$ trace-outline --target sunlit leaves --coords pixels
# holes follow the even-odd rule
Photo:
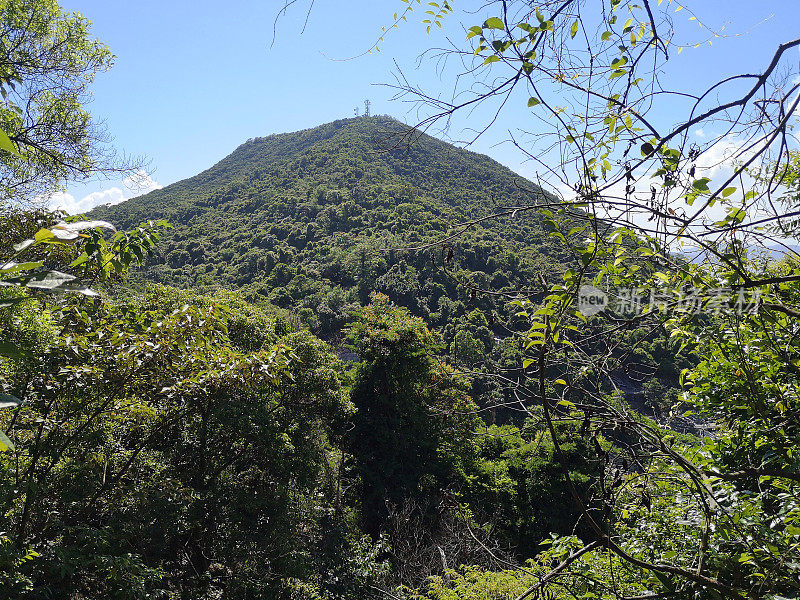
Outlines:
[[[467,39],[469,39],[476,36],[480,36],[483,35],[483,28],[479,26],[474,26],[469,28],[467,35]]]
[[[56,2],[3,2],[0,14],[7,40],[3,71],[0,75],[3,129],[0,133],[0,160],[4,168],[0,176],[0,195],[15,202],[54,191],[64,179],[101,172],[114,166],[103,143],[101,130],[92,121],[83,104],[88,98],[89,88],[97,73],[106,70],[113,61],[108,48],[91,35],[88,21],[79,14],[62,11]]]
[[[505,26],[502,20],[496,17],[493,17],[486,20],[483,26],[484,28],[500,30],[505,30]]]
[[[724,219],[717,221],[714,225],[721,228],[738,225],[744,221],[747,215],[746,211],[744,209],[735,207],[730,207],[726,210],[727,213]]]
[[[13,443],[8,437],[4,431],[0,430],[0,452],[13,451],[16,449]]]
[[[14,408],[19,405],[19,400],[15,397],[11,396],[8,394],[0,394],[0,409]],[[15,446],[4,431],[0,430],[0,452],[13,451],[15,450]]]
[[[12,259],[16,259],[31,251],[38,246],[46,248],[83,242],[83,253],[71,263],[70,267],[78,270],[81,275],[100,275],[105,281],[114,276],[121,276],[134,261],[140,263],[153,247],[158,238],[158,229],[168,225],[163,221],[144,224],[131,232],[117,232],[110,223],[103,221],[77,221],[57,224],[49,228],[40,229],[33,238],[15,245]],[[41,270],[44,262],[38,261],[18,262],[14,260],[8,260],[0,266],[0,286],[20,286],[31,290],[49,292],[71,292],[89,296],[97,295],[95,291],[81,281],[78,276],[54,270]],[[109,243],[101,233],[103,229],[114,231],[114,236]]]
[[[96,220],[94,221],[82,221],[63,223],[59,223],[49,229],[55,239],[66,241],[76,240],[80,237],[89,237],[80,233],[88,229],[101,228],[108,229],[112,231],[116,231],[113,225],[105,221]]]
[[[16,147],[7,134],[0,128],[0,149],[1,149],[15,156],[19,156],[19,153]]]

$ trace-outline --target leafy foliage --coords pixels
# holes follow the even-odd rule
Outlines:
[[[285,588],[288,578],[301,576],[316,561],[328,519],[318,498],[335,492],[324,476],[329,442],[352,410],[342,388],[337,360],[324,343],[303,332],[283,335],[257,329],[275,321],[260,313],[241,314],[232,297],[199,298],[188,293],[156,287],[123,304],[69,302],[51,311],[54,329],[63,332],[16,384],[23,401],[6,430],[16,443],[16,453],[2,464],[5,530],[12,532],[15,547],[48,544],[48,552],[15,570],[25,576],[6,590],[31,599],[53,592],[70,596],[92,588],[107,596],[133,598],[164,594],[176,585],[205,594],[224,588],[235,598]],[[264,340],[257,349],[241,349],[227,333],[230,322],[251,346],[253,338],[242,329],[249,326]]]
[[[532,186],[491,160],[435,140],[384,116],[338,121],[309,130],[249,140],[221,162],[197,176],[117,206],[94,210],[93,214],[127,227],[146,219],[165,218],[175,225],[161,246],[162,261],[150,264],[144,275],[147,279],[200,290],[222,286],[240,287],[250,299],[269,302],[306,316],[313,330],[328,339],[340,332],[354,306],[366,304],[372,291],[380,291],[437,327],[476,309],[504,312],[503,303],[486,296],[471,297],[463,283],[487,287],[491,278],[510,289],[527,285],[539,270],[554,270],[552,244],[545,238],[537,219],[508,220],[498,228],[485,228],[478,224],[465,236],[454,241],[450,277],[440,269],[444,255],[440,244],[424,248],[461,222],[488,214],[487,198],[505,202],[524,198],[519,186]]]
[[[391,306],[387,297],[376,294],[348,333],[362,359],[355,371],[352,399],[357,411],[348,440],[349,449],[357,460],[362,489],[361,509],[365,531],[377,535],[386,516],[386,503],[399,503],[407,498],[438,494],[439,490],[458,483],[474,460],[475,452],[471,434],[477,423],[475,408],[463,383],[448,367],[437,362],[431,355],[437,348],[438,339],[420,319],[410,316],[407,310]]]
[[[65,13],[55,0],[10,0],[0,5],[0,91],[4,101],[0,114],[0,200],[36,204],[60,188],[64,180],[84,179],[96,173],[112,171],[118,168],[108,147],[102,130],[92,120],[84,105],[89,100],[89,87],[97,74],[110,68],[114,57],[105,45],[90,36],[88,20],[77,13]]]

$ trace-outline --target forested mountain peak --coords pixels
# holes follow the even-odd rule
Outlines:
[[[460,148],[423,133],[388,116],[374,116],[343,119],[301,131],[251,138],[239,146],[229,155],[208,169],[194,176],[127,202],[124,207],[114,207],[109,212],[124,218],[140,213],[140,208],[163,211],[151,216],[170,217],[169,204],[161,207],[161,199],[174,200],[187,194],[208,194],[237,182],[244,183],[282,172],[310,185],[325,183],[350,189],[362,183],[400,184],[413,187],[415,192],[428,193],[450,205],[469,209],[466,213],[474,217],[472,201],[477,200],[487,209],[493,202],[480,202],[478,195],[487,192],[496,203],[509,204],[512,198],[518,201],[530,201],[530,193],[524,191],[538,189],[489,157]],[[284,185],[294,182],[282,181]]]
[[[558,186],[564,197],[552,197],[491,159],[453,146],[386,116],[345,119],[307,130],[251,139],[202,173],[139,198],[68,220],[55,207],[78,207],[93,199],[54,193],[98,175],[145,175],[139,164],[115,161],[107,131],[87,112],[93,83],[114,61],[86,18],[52,0],[11,0],[0,3],[0,197],[0,531],[0,599],[225,600],[490,600],[549,599],[800,600],[800,254],[789,251],[800,238],[800,152],[792,127],[800,106],[795,15],[785,8],[781,28],[725,35],[706,8],[633,0],[556,0],[482,3],[480,11],[454,2],[406,2],[371,48],[401,51],[383,59],[330,61],[387,16],[353,3],[279,2],[272,31],[309,27],[303,39],[283,40],[268,53],[250,51],[239,42],[264,39],[264,15],[242,10],[154,11],[160,31],[143,49],[122,48],[129,77],[140,58],[161,91],[145,124],[128,78],[97,91],[122,133],[205,124],[209,140],[230,125],[226,112],[279,111],[322,80],[296,77],[271,96],[256,91],[284,73],[325,71],[328,96],[360,87],[388,66],[395,74],[395,98],[418,103],[430,128],[465,113],[473,128],[503,128],[522,156],[540,157],[536,181]],[[100,6],[99,18],[110,27],[131,21],[126,7]],[[710,33],[724,38],[725,61],[696,51]],[[728,2],[725,17],[753,19],[750,3]],[[227,105],[205,92],[210,82],[227,90]],[[218,41],[203,56],[197,32]],[[214,78],[192,77],[197,64],[207,65]],[[325,105],[297,107],[308,118]],[[413,32],[420,17],[431,38]],[[402,73],[414,61],[414,85]]]
[[[489,312],[501,308],[489,299],[459,298],[469,291],[458,282],[484,287],[525,287],[540,269],[553,270],[555,252],[541,229],[539,216],[491,221],[491,226],[477,225],[453,243],[452,275],[443,271],[440,245],[423,251],[408,250],[440,240],[458,224],[493,213],[499,205],[533,203],[540,194],[538,188],[490,158],[453,146],[385,116],[343,119],[307,130],[250,139],[214,166],[196,176],[115,206],[97,208],[94,214],[127,228],[147,219],[165,218],[175,226],[160,245],[161,259],[147,266],[144,278],[183,287],[210,289],[221,286],[244,289],[252,300],[262,300],[298,312],[317,333],[327,336],[340,330],[350,307],[368,302],[370,292],[377,290],[437,326],[478,307]]]

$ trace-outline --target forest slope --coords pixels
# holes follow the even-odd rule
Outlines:
[[[345,306],[366,302],[371,291],[380,291],[437,326],[464,314],[467,306],[451,306],[459,297],[459,286],[442,271],[441,247],[415,252],[404,250],[440,239],[456,224],[491,214],[497,205],[532,204],[542,194],[537,187],[486,156],[466,151],[418,132],[387,116],[341,120],[304,131],[248,140],[222,161],[196,176],[115,206],[98,208],[94,214],[125,228],[147,219],[165,218],[175,226],[160,245],[161,260],[149,265],[144,275],[149,280],[202,290],[219,286],[243,288],[250,297],[299,311],[309,326],[327,338],[336,332],[343,322]],[[453,242],[455,254],[450,268],[459,277],[480,287],[508,288],[528,287],[539,270],[553,271],[563,259],[548,240],[538,217],[527,216],[514,220],[491,221]],[[472,299],[472,304],[488,312],[502,308],[482,299]],[[469,293],[461,289],[461,300],[470,304]]]

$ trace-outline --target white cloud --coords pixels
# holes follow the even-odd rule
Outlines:
[[[768,153],[769,148],[767,141],[763,138],[752,140],[745,140],[729,135],[716,140],[707,148],[701,154],[696,162],[697,174],[711,178],[716,183],[722,183],[723,178],[728,178],[733,172],[734,167],[747,162],[762,153]],[[757,167],[762,159],[757,159],[753,166]],[[769,160],[767,155],[764,160]]]
[[[59,209],[71,214],[78,214],[86,212],[98,206],[106,204],[119,204],[127,199],[121,189],[117,187],[112,188],[98,192],[94,192],[77,201],[71,194],[64,192],[59,192],[50,197],[49,207],[52,209]]]
[[[62,210],[70,214],[79,214],[87,212],[98,206],[119,204],[129,199],[163,187],[154,180],[147,172],[141,170],[124,179],[122,183],[125,190],[115,186],[108,189],[92,193],[78,200],[71,194],[64,192],[58,192],[50,197],[47,205],[54,210]]]
[[[144,170],[140,170],[123,180],[123,186],[137,195],[142,195],[163,187],[159,184]]]
[[[700,138],[704,138],[705,137],[705,133],[703,129],[701,128],[698,129],[694,131],[695,135]]]

